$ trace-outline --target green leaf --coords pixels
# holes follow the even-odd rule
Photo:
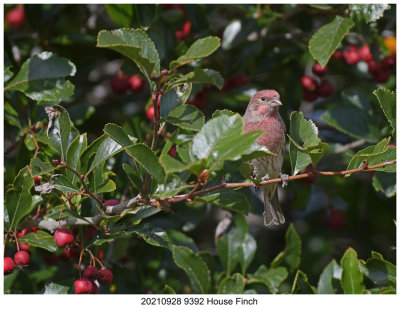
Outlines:
[[[318,135],[318,129],[312,120],[305,120],[302,112],[293,112],[290,117],[290,135],[288,135],[290,140],[289,149],[290,160],[291,162],[292,174],[295,175],[306,167],[311,164],[315,167],[323,156],[329,146],[325,143],[322,143]]]
[[[254,274],[249,274],[248,276],[249,280],[248,283],[258,282],[263,284],[267,286],[270,291],[274,294],[278,292],[279,287],[282,283],[288,276],[288,273],[285,267],[279,267],[272,269],[267,269],[266,265],[261,265]]]
[[[96,192],[97,194],[109,192],[114,192],[116,189],[116,185],[113,180],[108,179],[107,181],[102,184],[97,188],[96,187]]]
[[[245,274],[247,269],[250,265],[255,255],[257,247],[257,244],[254,238],[248,233],[246,233],[243,238],[242,243],[238,250],[239,250],[239,263],[241,266],[241,271],[244,275]]]
[[[387,147],[390,141],[390,137],[384,139],[375,145],[367,147],[357,152],[352,158],[346,170],[350,170],[364,167],[367,162],[368,167],[369,166],[375,165],[396,159],[396,153],[395,149]],[[381,168],[375,170],[390,172],[396,172],[396,164],[392,164]]]
[[[155,196],[163,198],[167,198],[176,195],[180,192],[193,187],[193,185],[188,185],[185,180],[184,180],[178,176],[173,174],[169,174],[166,179],[165,183],[159,184],[156,190],[155,195]]]
[[[45,284],[45,289],[44,294],[68,294],[68,293],[71,288],[72,287],[68,286],[52,283],[54,282],[52,282],[46,285]]]
[[[217,294],[242,294],[245,286],[244,277],[239,273],[235,273],[233,276],[226,278],[223,279],[220,283],[218,287]]]
[[[48,159],[46,155],[40,152],[39,152],[36,157],[32,158],[31,163],[30,161],[31,171],[33,176],[39,176],[48,173],[52,171],[57,167],[51,163]]]
[[[29,233],[22,237],[18,239],[20,241],[18,242],[26,243],[33,247],[37,247],[42,248],[48,251],[53,252],[57,251],[58,247],[56,245],[54,241],[54,237],[46,232],[41,230],[36,231],[38,232],[33,233]]]
[[[341,266],[343,270],[342,275],[341,281],[341,285],[345,294],[360,294],[364,292],[365,286],[359,264],[356,251],[352,248],[348,248],[344,254],[341,260]]]
[[[375,96],[376,96],[383,111],[388,121],[392,127],[393,129],[392,135],[395,134],[396,128],[396,96],[395,92],[389,90],[383,87],[381,87],[373,92]]]
[[[105,7],[108,14],[113,21],[118,25],[124,27],[130,27],[132,23],[134,13],[132,4],[106,4]]]
[[[360,139],[364,139],[368,142],[372,143],[376,142],[380,139],[380,135],[379,128],[375,125],[375,121],[372,116],[369,115],[364,111],[356,107],[350,106],[342,106],[334,106],[327,110],[325,112],[321,117],[326,122],[337,130],[350,136],[354,138]]]
[[[169,239],[167,234],[166,231],[158,227],[151,226],[150,224],[144,224],[146,225],[142,225],[137,228],[133,229],[134,233],[139,235],[140,236],[148,243],[154,246],[160,247],[169,248]],[[156,212],[151,212],[152,215]],[[137,219],[139,218],[135,218],[135,220]]]
[[[382,172],[376,172],[373,177],[372,182],[373,185],[376,191],[380,191],[384,193],[388,198],[393,197],[396,193],[396,173],[390,173],[390,174]]]
[[[219,72],[209,69],[204,69],[196,67],[193,71],[186,74],[179,78],[174,80],[168,85],[168,89],[175,87],[180,84],[191,83],[210,84],[215,86],[219,89],[222,89],[224,82],[222,77]]]
[[[298,269],[296,273],[292,288],[292,294],[314,294],[315,292],[315,287],[311,286],[305,273]]]
[[[136,17],[136,19],[140,26],[146,30],[155,22],[158,17],[158,9],[159,5],[155,4],[145,4],[147,5],[137,4],[139,5],[134,5],[134,9]]]
[[[138,163],[152,176],[156,179],[158,183],[163,183],[165,175],[162,167],[158,161],[158,158],[150,148],[143,144],[136,144],[125,148],[128,155],[132,157]]]
[[[284,250],[279,254],[277,256],[271,263],[271,267],[274,268],[282,264],[288,267],[290,273],[294,271],[299,267],[301,259],[301,240],[295,229],[293,224],[290,225],[285,235],[286,241],[286,245]]]
[[[317,290],[318,294],[335,294],[335,290],[333,284],[333,280],[335,279],[339,279],[340,281],[342,270],[335,260],[332,260],[324,269],[320,276],[318,283],[318,287]]]
[[[86,174],[87,175],[88,174],[97,167],[102,164],[108,159],[112,157],[118,153],[123,150],[122,146],[111,138],[107,137],[100,145],[97,150],[94,158],[89,169]]]
[[[89,165],[91,162],[92,157],[94,157],[98,151],[100,147],[105,140],[109,139],[112,141],[106,134],[103,134],[95,140],[85,149],[81,155],[80,159],[81,167],[78,171],[81,174],[86,174],[90,172],[89,167]]]
[[[389,262],[385,260],[378,258],[372,258],[368,259],[365,263],[360,264],[363,275],[369,278],[373,283],[381,285],[382,284],[389,284],[396,288],[396,266]]]
[[[56,174],[51,177],[50,182],[54,187],[64,193],[68,193],[73,192],[71,193],[76,193],[80,192],[79,188],[74,185],[66,176],[60,174]]]
[[[206,57],[210,55],[218,49],[220,45],[220,39],[215,36],[211,36],[196,40],[189,48],[184,55],[180,56],[177,60],[172,61],[170,64],[170,69],[172,69],[182,65],[193,61],[199,59]]]
[[[17,277],[20,273],[19,271],[14,271],[10,274],[6,275],[4,275],[4,294],[10,294],[11,292],[10,290],[13,284]]]
[[[6,199],[5,204],[8,214],[10,225],[10,229],[16,228],[22,219],[26,216],[34,209],[35,205],[32,206],[32,197],[30,193],[30,189],[32,188],[34,182],[32,174],[27,166],[20,170],[15,178],[11,189],[6,192]]]
[[[199,109],[192,105],[178,105],[173,108],[165,119],[165,121],[183,129],[198,131],[200,130],[204,123],[204,115]]]
[[[122,128],[117,125],[112,123],[109,123],[105,125],[104,131],[109,137],[113,138],[116,142],[125,147],[131,146],[132,144],[136,143],[137,139],[133,137],[130,137]]]
[[[242,194],[235,191],[224,190],[224,191],[213,193],[203,196],[196,196],[193,202],[200,202],[209,203],[229,210],[238,212],[247,215],[250,209],[250,205],[245,195]]]
[[[124,163],[122,166],[124,170],[135,189],[142,193],[143,193],[143,182],[141,178],[137,172],[130,164]]]
[[[80,135],[79,135],[72,141],[67,150],[67,155],[66,162],[68,166],[77,171],[80,170],[81,165],[80,158],[82,154],[85,150],[87,147],[87,136],[85,132],[84,134]],[[77,175],[75,175],[72,171],[68,170],[65,172],[67,173],[67,177],[70,179],[72,183],[75,183],[76,178],[77,180]]]
[[[309,50],[311,55],[315,59],[324,67],[326,66],[331,56],[338,47],[344,37],[351,28],[355,25],[351,18],[342,16],[336,15],[334,20],[320,28],[311,38],[309,42]]]
[[[21,129],[22,127],[22,125],[17,112],[12,106],[12,105],[7,102],[5,102],[4,107],[4,118],[10,125],[15,126]]]
[[[48,102],[47,104],[57,103],[64,99],[71,97],[74,92],[74,87],[70,82],[65,80],[65,77],[75,75],[76,69],[74,64],[67,59],[60,57],[53,53],[49,52],[43,52],[32,57],[25,61],[17,75],[5,86],[4,91],[19,91],[23,93],[33,100],[38,101],[44,101]]]
[[[188,166],[171,156],[167,154],[162,154],[159,159],[159,161],[165,172],[165,174],[175,173],[178,172],[182,172],[188,169]]]
[[[234,115],[236,114],[232,111],[224,109],[225,110],[217,110],[212,114],[212,118],[214,118],[222,116],[227,116],[229,117]]]
[[[97,40],[97,47],[108,48],[116,51],[134,61],[139,68],[146,77],[151,85],[152,82],[150,77],[159,75],[160,71],[160,61],[158,53],[153,42],[143,30],[135,29],[119,29],[111,31],[103,30],[99,32]]]
[[[217,241],[216,246],[217,251],[219,257],[226,272],[227,278],[232,272],[235,268],[242,256],[242,254],[238,252],[241,245],[242,245],[242,241],[244,237],[244,233],[238,228],[232,228],[229,232],[224,234],[222,238]]]
[[[163,289],[162,294],[176,294],[175,290],[167,284],[166,284]]]
[[[199,252],[196,244],[194,240],[190,237],[178,230],[172,229],[170,229],[166,231],[172,247],[174,245],[181,246],[185,246],[195,253]]]
[[[185,271],[186,274],[189,278],[193,289],[196,293],[207,294],[211,284],[211,279],[210,272],[205,263],[200,257],[194,254],[191,250],[186,247],[180,246],[173,246],[172,248],[173,258],[176,265]]]
[[[375,21],[379,19],[384,16],[384,11],[390,9],[390,5],[388,4],[350,4],[349,7],[351,14],[352,17],[356,17],[359,21],[364,21],[368,23]]]

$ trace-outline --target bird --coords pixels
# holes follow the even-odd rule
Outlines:
[[[258,92],[253,95],[250,100],[243,116],[244,124],[243,132],[246,133],[257,130],[261,130],[265,132],[257,139],[256,143],[265,147],[276,155],[259,157],[251,160],[253,167],[254,176],[256,179],[263,180],[280,177],[285,182],[286,175],[281,174],[281,170],[284,158],[285,148],[285,125],[279,113],[279,109],[282,105],[278,91],[266,89]],[[272,184],[262,185],[264,201],[264,225],[268,228],[273,228],[284,223],[285,219],[279,201],[276,183]]]

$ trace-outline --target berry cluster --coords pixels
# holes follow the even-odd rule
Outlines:
[[[112,282],[113,274],[111,270],[103,268],[104,269],[99,270],[94,266],[87,266],[84,271],[84,277],[77,279],[74,283],[75,294],[98,294],[98,284],[103,285],[108,285]]]
[[[333,85],[329,81],[325,80],[321,80],[319,84],[317,80],[322,78],[326,74],[328,70],[327,66],[323,67],[318,63],[313,65],[312,71],[316,78],[309,76],[303,76],[301,79],[301,83],[302,89],[303,99],[310,102],[313,101],[319,97],[329,97],[334,93],[334,89]]]
[[[182,26],[181,28],[175,31],[175,35],[178,42],[182,42],[183,41],[187,38],[189,37],[191,30],[192,23],[191,22],[187,20]],[[164,11],[172,10],[176,10],[181,11],[184,16],[186,16],[186,10],[183,4],[163,4],[162,7]]]
[[[119,73],[111,78],[110,83],[111,88],[113,92],[117,94],[121,94],[126,93],[130,88],[133,92],[137,92],[141,91],[144,85],[144,82],[139,75],[136,74],[129,77],[121,72],[119,72]]]

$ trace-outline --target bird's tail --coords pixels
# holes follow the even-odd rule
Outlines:
[[[271,184],[269,185],[264,185],[262,189],[263,189],[264,201],[264,223],[267,228],[272,228],[285,222],[285,219],[279,202],[277,188],[277,184]]]

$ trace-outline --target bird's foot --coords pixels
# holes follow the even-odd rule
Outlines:
[[[280,175],[279,175],[281,179],[282,183],[282,188],[286,187],[288,185],[289,175],[280,173]]]

